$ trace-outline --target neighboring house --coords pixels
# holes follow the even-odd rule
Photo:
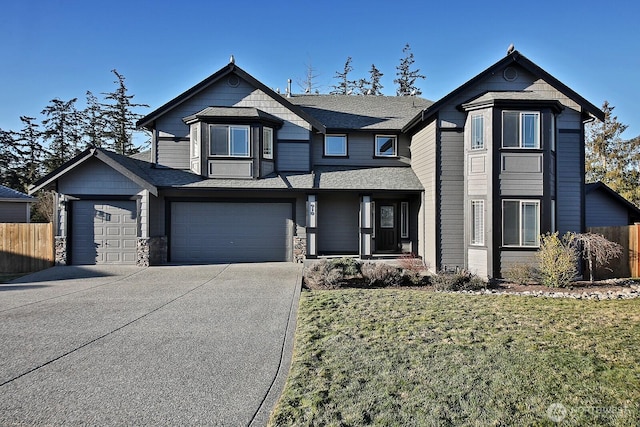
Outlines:
[[[0,223],[30,223],[31,207],[31,203],[34,202],[34,198],[28,195],[4,186],[0,185]]]
[[[620,226],[631,225],[640,221],[640,209],[602,182],[588,183],[585,187],[586,209],[586,227],[597,227]]]
[[[584,122],[605,117],[602,111],[515,51],[435,103],[416,97],[278,94],[232,63],[141,119],[137,125],[152,132],[151,150],[147,159],[125,157],[100,149],[89,149],[33,185],[31,191],[53,187],[59,196],[58,261],[79,264],[103,262],[148,264],[165,262],[198,263],[269,261],[296,261],[328,255],[356,255],[363,259],[412,253],[421,257],[432,270],[466,268],[484,277],[498,277],[509,262],[529,260],[538,248],[538,234],[552,230],[581,232],[584,228]]]

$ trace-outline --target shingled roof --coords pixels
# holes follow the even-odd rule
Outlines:
[[[28,195],[5,186],[0,185],[0,201],[21,202],[31,202],[35,199]]]
[[[424,109],[434,103],[421,97],[409,96],[405,97],[391,96],[332,95],[292,95],[288,100],[322,123],[327,129],[338,130],[399,130]]]

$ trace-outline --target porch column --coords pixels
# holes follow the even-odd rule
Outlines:
[[[307,219],[306,223],[307,243],[307,251],[306,258],[311,259],[317,258],[317,195],[308,194],[307,199]]]
[[[372,235],[373,231],[372,216],[372,211],[371,213],[372,205],[371,196],[367,195],[361,196],[360,209],[360,259],[368,259],[372,258]]]

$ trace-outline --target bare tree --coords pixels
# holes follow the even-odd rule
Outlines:
[[[601,234],[593,233],[580,233],[572,236],[573,243],[581,253],[583,259],[588,262],[591,283],[595,281],[595,270],[600,267],[607,265],[612,259],[617,258],[622,254],[622,246],[617,243],[610,241]]]
[[[297,82],[300,87],[305,94],[315,93],[319,93],[319,87],[315,80],[319,77],[319,74],[316,74],[316,70],[311,63],[307,63],[309,64],[305,64],[306,68],[306,73],[304,79]]]

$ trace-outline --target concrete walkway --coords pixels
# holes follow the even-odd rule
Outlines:
[[[302,267],[292,263],[266,263],[198,266],[128,267],[55,267],[0,287],[0,425],[216,425],[235,426],[264,425],[282,389],[290,362]]]

